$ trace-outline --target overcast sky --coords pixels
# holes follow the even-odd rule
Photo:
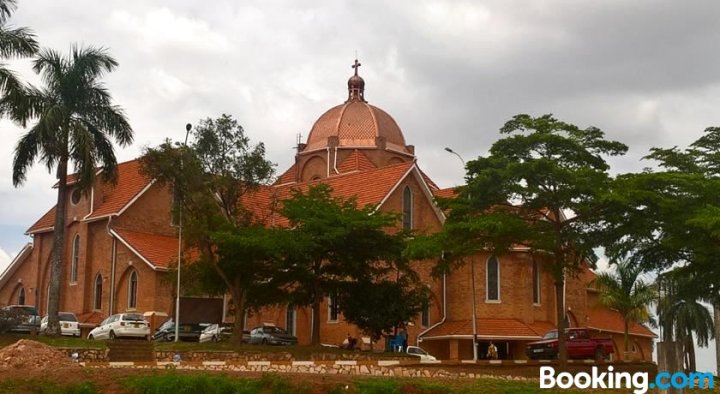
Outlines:
[[[116,102],[124,108],[135,131],[135,145],[116,152],[121,161],[135,158],[144,146],[155,145],[167,138],[182,140],[186,123],[230,113],[241,123],[254,141],[263,141],[280,173],[292,163],[297,133],[305,139],[314,121],[326,110],[346,100],[346,85],[356,53],[362,64],[360,72],[366,82],[366,100],[391,114],[403,130],[407,144],[414,144],[420,165],[442,188],[461,184],[463,173],[460,161],[443,150],[448,145],[468,160],[486,153],[504,122],[517,113],[551,114],[582,127],[595,126],[631,147],[627,157],[612,160],[614,172],[636,171],[651,164],[639,161],[651,146],[685,145],[699,137],[705,127],[720,124],[720,52],[716,49],[720,38],[720,2],[708,1],[609,0],[605,1],[373,1],[259,1],[19,0],[19,8],[9,23],[33,28],[43,46],[67,52],[72,43],[107,47],[121,66],[105,80]],[[12,149],[22,130],[2,120],[0,154],[0,249],[14,256],[28,239],[21,234],[54,203],[53,178],[39,165],[29,175],[27,183],[16,190],[11,183]],[[26,80],[38,83],[25,61],[11,64]]]

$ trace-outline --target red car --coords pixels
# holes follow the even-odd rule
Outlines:
[[[566,330],[567,346],[568,358],[577,359],[587,359],[604,360],[610,354],[614,352],[612,340],[609,338],[591,336],[590,331],[584,328],[572,328]],[[557,330],[551,330],[545,334],[542,340],[529,343],[527,346],[526,353],[530,359],[553,359],[557,358],[558,352],[558,334]]]

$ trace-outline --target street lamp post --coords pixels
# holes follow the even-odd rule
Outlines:
[[[182,220],[183,216],[182,195],[178,193],[179,200],[178,225],[178,261],[177,274],[176,297],[175,324],[175,334],[174,341],[178,343],[179,339],[180,313],[180,296],[181,292],[180,290],[181,270],[182,248],[182,236],[183,224]],[[186,126],[186,136],[184,142],[184,148],[187,148],[187,140],[192,126],[189,122]],[[182,176],[183,160],[183,156],[184,152],[181,152],[180,161],[180,169],[181,171],[180,176]]]
[[[473,342],[473,361],[477,362],[478,358],[477,339],[477,333],[476,310],[476,303],[475,268],[474,259],[472,256],[470,259],[471,280],[472,304],[472,320]],[[444,150],[456,156],[462,161],[463,168],[467,167],[465,161],[462,156],[450,148],[445,146]]]

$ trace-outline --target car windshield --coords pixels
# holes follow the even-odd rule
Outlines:
[[[138,314],[126,314],[125,316],[124,314],[123,320],[128,321],[142,321],[144,320],[143,316],[142,316]]]
[[[544,339],[557,339],[557,331],[548,331],[543,338]]]
[[[59,319],[60,321],[73,322],[77,322],[77,319],[75,315],[71,313],[59,313]]]
[[[36,309],[34,307],[28,306],[15,306],[11,308],[11,309],[17,312],[27,315],[37,315]]]

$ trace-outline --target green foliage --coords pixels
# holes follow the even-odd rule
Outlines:
[[[92,382],[84,382],[76,384],[59,384],[43,379],[23,380],[9,379],[0,381],[0,392],[11,393],[26,393],[49,394],[94,394],[99,392]]]
[[[332,196],[332,188],[325,184],[311,186],[307,191],[294,190],[290,198],[282,202],[281,212],[290,222],[289,236],[285,236],[285,270],[277,275],[288,284],[289,295],[294,305],[312,305],[314,311],[313,320],[313,344],[318,344],[320,332],[319,320],[320,316],[319,306],[323,297],[336,291],[342,286],[356,282],[371,283],[377,278],[404,267],[400,259],[404,244],[404,233],[389,233],[397,221],[396,216],[376,211],[371,207],[358,208],[355,199],[344,199]]]
[[[624,350],[629,352],[629,326],[633,323],[653,323],[649,310],[649,305],[657,300],[658,294],[656,286],[645,281],[642,277],[642,269],[631,261],[626,260],[617,262],[614,266],[615,270],[611,272],[603,272],[598,274],[595,280],[595,284],[601,291],[599,298],[601,304],[620,313],[624,320]]]
[[[346,321],[357,326],[374,341],[379,340],[383,334],[388,334],[398,325],[412,320],[428,302],[428,292],[426,287],[405,276],[396,281],[383,280],[377,281],[360,281],[343,284],[339,293],[339,302],[340,308]]]
[[[16,8],[16,0],[2,0],[0,3],[0,59],[16,58],[21,57],[28,57],[37,53],[39,46],[34,34],[30,29],[24,27],[14,28],[6,23]],[[22,83],[14,72],[6,67],[6,63],[0,63],[0,96],[9,97],[13,101],[22,101]]]
[[[167,141],[158,147],[146,149],[142,160],[142,171],[162,185],[171,186],[175,197],[175,214],[178,219],[182,217],[183,233],[187,249],[192,248],[200,253],[188,270],[186,280],[191,291],[213,294],[230,293],[235,315],[242,316],[248,308],[264,306],[276,301],[278,293],[268,286],[278,249],[271,230],[264,227],[264,218],[255,216],[243,203],[244,196],[256,190],[271,179],[274,165],[265,159],[265,149],[262,143],[252,146],[242,127],[229,115],[222,114],[218,119],[203,119],[193,131],[193,141],[190,146],[175,144]],[[239,341],[243,328],[244,319],[235,319],[234,338]]]
[[[720,206],[720,128],[706,128],[704,135],[684,149],[673,148],[669,149],[653,148],[646,159],[657,161],[661,169],[657,171],[647,170],[638,174],[626,174],[619,176],[606,197],[607,203],[612,209],[608,221],[611,225],[607,232],[607,254],[613,257],[632,256],[646,270],[663,270],[679,264],[685,265],[684,272],[692,275],[695,288],[706,294],[718,294],[720,279],[720,222],[717,218]]]
[[[593,127],[584,129],[558,120],[549,115],[534,118],[527,115],[516,115],[501,128],[500,133],[508,135],[493,144],[488,157],[481,157],[467,163],[466,186],[459,188],[457,198],[439,202],[450,213],[443,229],[436,237],[446,254],[444,271],[466,258],[482,251],[498,254],[505,253],[515,246],[523,246],[539,257],[555,281],[556,294],[561,294],[565,275],[595,261],[595,249],[601,242],[600,233],[604,223],[604,211],[600,197],[610,183],[609,168],[604,157],[624,154],[628,147],[618,142],[605,140],[603,132]],[[557,302],[557,321],[564,322],[564,304]],[[564,360],[564,340],[560,339],[560,360]]]

